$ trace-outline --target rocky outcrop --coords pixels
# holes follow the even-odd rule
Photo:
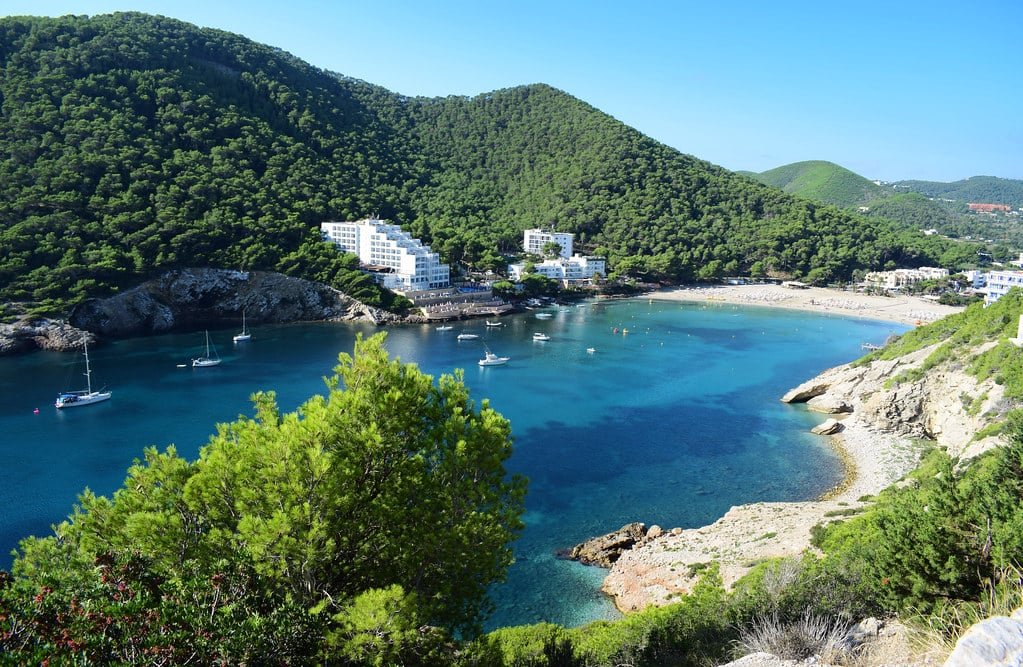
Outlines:
[[[818,435],[833,435],[840,432],[844,427],[842,423],[834,418],[830,418],[824,422],[812,428],[811,432]]]
[[[41,318],[22,317],[11,323],[0,324],[0,356],[16,354],[39,350],[63,351],[62,350],[82,349],[83,339],[87,333],[69,325],[64,321]],[[89,342],[93,343],[96,338],[89,334]]]
[[[229,326],[239,323],[243,310],[250,324],[318,320],[364,320],[379,323],[401,321],[397,316],[365,305],[338,291],[321,284],[269,272],[247,272],[212,269],[189,269],[172,271],[130,290],[106,299],[90,299],[78,305],[71,313],[70,322],[76,327],[114,338],[154,334],[172,331]]]
[[[1018,609],[1009,617],[1000,616],[989,618],[974,625],[959,638],[954,649],[944,664],[944,667],[1007,667],[1023,665],[1023,609]]]
[[[616,531],[588,540],[575,546],[560,555],[565,558],[579,561],[585,564],[608,568],[620,557],[621,553],[644,541],[647,536],[647,530],[645,524],[638,522],[634,522],[624,526]]]

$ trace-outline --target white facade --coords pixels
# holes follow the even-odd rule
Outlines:
[[[899,269],[888,271],[867,273],[865,277],[866,282],[890,289],[898,289],[910,286],[923,281],[949,277],[948,269],[929,267],[921,267],[917,269]]]
[[[539,229],[529,229],[524,231],[523,244],[524,250],[529,253],[543,256],[543,249],[546,244],[552,242],[559,244],[561,248],[560,257],[566,259],[571,259],[573,252],[573,241],[574,235],[570,233],[561,233],[550,231],[546,231]]]
[[[985,301],[986,306],[996,301],[1014,287],[1019,287],[1023,288],[1023,271],[991,271],[987,273]]]
[[[595,274],[606,275],[606,260],[601,257],[576,255],[570,258],[560,258],[547,260],[535,264],[535,272],[555,280],[573,282],[592,279]],[[508,267],[509,277],[514,281],[520,281],[523,274],[525,263],[513,264]]]
[[[389,289],[408,291],[442,288],[450,284],[449,266],[440,262],[439,255],[395,225],[375,218],[351,222],[321,222],[321,231],[326,239],[336,244],[344,251],[356,254],[363,265],[370,269],[376,280]]]

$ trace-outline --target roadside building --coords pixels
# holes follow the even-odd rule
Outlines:
[[[340,249],[357,255],[363,267],[375,280],[386,288],[398,291],[416,291],[443,288],[450,284],[450,268],[440,261],[439,255],[396,225],[379,219],[369,218],[355,221],[321,223],[321,232],[326,239],[336,244]]]

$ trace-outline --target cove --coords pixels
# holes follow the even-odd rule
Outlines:
[[[487,328],[482,320],[456,323],[451,331],[437,331],[434,326],[405,326],[388,329],[388,352],[436,376],[460,367],[475,400],[485,399],[511,421],[516,447],[508,468],[529,478],[526,523],[507,582],[491,590],[497,609],[487,627],[549,621],[570,626],[618,614],[598,589],[606,571],[556,559],[555,551],[633,521],[683,528],[711,523],[736,503],[811,499],[839,482],[842,470],[826,441],[806,432],[823,418],[777,400],[785,390],[831,366],[857,358],[862,341],[880,343],[904,325],[765,308],[663,302],[635,299],[547,309],[552,318],[539,321],[532,312],[501,318],[502,327]],[[0,360],[0,438],[1,568],[10,567],[9,553],[25,535],[48,535],[50,525],[66,518],[83,488],[107,495],[121,485],[128,467],[146,446],[174,446],[192,460],[218,424],[252,412],[249,397],[255,390],[275,390],[282,410],[292,410],[312,394],[325,392],[322,377],[331,373],[339,352],[351,352],[354,336],[379,331],[370,325],[318,323],[251,327],[252,341],[232,344],[233,329],[210,333],[224,363],[209,369],[180,368],[205,344],[202,332],[120,341],[90,350],[94,383],[112,389],[114,398],[102,404],[61,411],[51,405],[58,392],[80,381],[80,354],[43,352]],[[506,366],[480,368],[485,345],[511,360]],[[479,341],[456,341],[460,331],[480,334]],[[532,341],[534,331],[550,334],[549,342]]]

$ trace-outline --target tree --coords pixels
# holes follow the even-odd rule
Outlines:
[[[280,415],[271,393],[253,396],[256,415],[221,426],[195,462],[184,461],[172,448],[161,454],[150,448],[111,499],[84,493],[74,514],[56,529],[56,537],[24,539],[13,570],[15,579],[0,592],[0,634],[11,632],[6,649],[20,656],[61,655],[91,641],[105,642],[94,651],[99,660],[126,660],[125,642],[133,650],[173,651],[191,633],[207,638],[196,660],[240,662],[294,661],[321,649],[324,635],[366,638],[363,624],[350,625],[367,607],[400,608],[421,622],[472,635],[490,608],[486,588],[503,578],[512,558],[510,543],[521,530],[525,480],[505,474],[504,463],[511,454],[510,425],[484,401],[477,410],[460,376],[443,375],[436,383],[412,364],[389,359],[382,334],[356,342],[354,355],[342,354],[326,396],[314,396],[293,413]],[[356,598],[373,589],[388,589],[384,600]],[[53,601],[41,620],[37,598]],[[96,640],[95,621],[109,629]],[[112,607],[98,620],[87,614]],[[245,627],[261,641],[240,632]]]
[[[542,253],[545,258],[557,258],[562,252],[563,248],[558,242],[551,241],[544,244],[542,248]]]

